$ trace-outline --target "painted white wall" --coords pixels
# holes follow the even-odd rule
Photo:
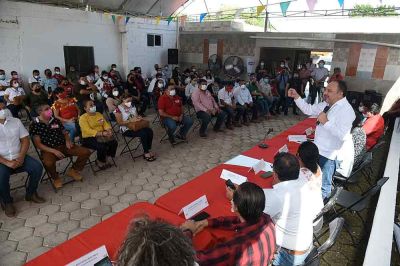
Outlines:
[[[61,67],[61,72],[65,74],[64,46],[92,46],[94,50],[94,60],[101,70],[109,70],[112,63],[116,63],[119,67],[121,74],[125,75],[126,71],[136,66],[142,66],[144,73],[151,71],[155,63],[167,64],[167,49],[176,47],[176,24],[172,23],[168,26],[166,21],[161,21],[158,26],[153,19],[131,19],[126,27],[115,25],[110,17],[106,17],[100,13],[35,4],[7,1],[1,0],[0,5],[0,69],[4,69],[9,77],[11,70],[16,70],[26,81],[31,75],[33,69],[40,69],[42,77],[44,69],[48,68],[52,69],[56,66]],[[162,47],[147,47],[147,33],[162,34],[163,43]],[[18,20],[18,24],[2,22]]]
[[[126,27],[127,31],[126,36],[127,40],[128,58],[128,69],[132,69],[136,66],[140,66],[142,69],[142,73],[148,76],[154,68],[154,64],[158,63],[164,65],[168,63],[168,49],[176,49],[176,24],[172,21],[169,26],[166,21],[162,21],[157,25],[155,20],[135,18],[130,20]],[[158,34],[162,35],[162,47],[147,47],[147,33],[152,34]]]

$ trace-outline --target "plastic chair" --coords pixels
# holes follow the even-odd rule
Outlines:
[[[340,217],[337,217],[337,218],[330,222],[329,225],[329,236],[327,240],[321,245],[318,247],[313,247],[310,253],[305,260],[304,265],[310,266],[314,266],[319,265],[319,262],[321,258],[323,260],[322,256],[335,244],[338,237],[339,236],[344,224],[344,219]]]

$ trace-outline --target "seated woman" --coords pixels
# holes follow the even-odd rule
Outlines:
[[[365,118],[363,128],[367,136],[367,141],[366,145],[368,151],[375,146],[379,139],[384,133],[385,122],[383,118],[380,114],[380,108],[377,103],[373,103],[369,101],[363,101],[359,109],[362,113]]]
[[[118,88],[114,88],[111,94],[109,95],[108,96],[105,102],[107,107],[110,118],[114,121],[115,121],[115,118],[114,111],[119,107],[117,106],[121,104],[121,97]]]
[[[114,138],[112,133],[110,124],[106,121],[102,114],[96,112],[96,106],[92,100],[87,100],[83,103],[85,112],[79,119],[79,124],[81,129],[82,135],[82,146],[97,151],[97,156],[96,165],[101,169],[105,169],[113,165],[113,161],[114,160],[110,159],[115,157],[118,145],[118,142]]]
[[[41,85],[37,82],[33,82],[31,86],[32,86],[32,90],[30,94],[29,93],[25,99],[25,106],[28,111],[29,111],[31,118],[37,117],[39,115],[36,113],[36,109],[40,106],[49,103],[49,96],[46,91],[42,89]]]
[[[123,135],[129,137],[139,137],[143,147],[144,153],[143,158],[148,161],[153,161],[156,159],[155,154],[151,152],[152,143],[153,137],[153,132],[151,128],[147,127],[134,131],[128,128],[128,124],[139,121],[143,119],[141,116],[138,116],[136,108],[132,106],[132,102],[133,98],[130,94],[125,94],[121,98],[122,102],[114,112],[117,122],[120,126]]]
[[[75,99],[68,97],[67,92],[63,88],[59,87],[54,90],[53,95],[55,96],[56,100],[52,106],[55,118],[59,119],[63,124],[65,128],[69,133],[70,139],[73,143],[77,133],[76,123],[80,112]]]
[[[5,99],[7,103],[7,107],[11,112],[13,116],[13,117],[18,118],[18,114],[21,109],[23,109],[23,100],[26,98],[24,89],[20,86],[17,79],[12,79],[10,82],[10,87],[5,90],[4,95],[4,99]]]
[[[110,93],[112,93],[113,88],[115,87],[111,79],[106,71],[102,71],[102,74],[95,84],[95,85],[100,93],[103,97],[105,99],[107,98]]]
[[[367,137],[365,132],[362,126],[362,115],[358,112],[355,111],[356,117],[353,123],[351,132],[354,146],[354,161],[353,168],[354,168],[358,167],[361,162],[361,160],[366,152],[367,151],[366,147]]]

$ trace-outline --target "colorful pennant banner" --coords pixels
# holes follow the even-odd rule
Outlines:
[[[290,2],[282,2],[280,3],[281,11],[283,16],[286,16],[286,13],[288,8],[290,4]]]
[[[338,0],[340,7],[343,7],[344,3],[344,0]]]
[[[202,22],[207,15],[207,13],[204,13],[200,14],[200,22]]]
[[[170,15],[167,19],[168,25],[170,24],[173,19],[172,15],[171,17]]]
[[[161,18],[162,17],[158,16],[156,18],[156,24],[157,26],[160,22]]]
[[[263,5],[259,6],[258,5],[256,9],[257,11],[257,16],[258,16],[265,10],[265,6]]]
[[[128,24],[128,23],[130,19],[131,18],[127,16],[125,19],[125,25]]]
[[[307,0],[307,4],[309,8],[309,11],[312,11],[310,12],[314,11],[315,4],[317,3],[317,0]]]
[[[116,16],[115,15],[111,15],[114,25],[116,21]]]

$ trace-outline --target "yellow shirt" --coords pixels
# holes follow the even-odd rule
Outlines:
[[[111,129],[111,128],[110,124],[106,121],[102,114],[96,112],[95,115],[90,115],[86,113],[81,116],[80,115],[79,124],[80,125],[82,134],[82,138],[95,137],[98,132],[106,130]]]

